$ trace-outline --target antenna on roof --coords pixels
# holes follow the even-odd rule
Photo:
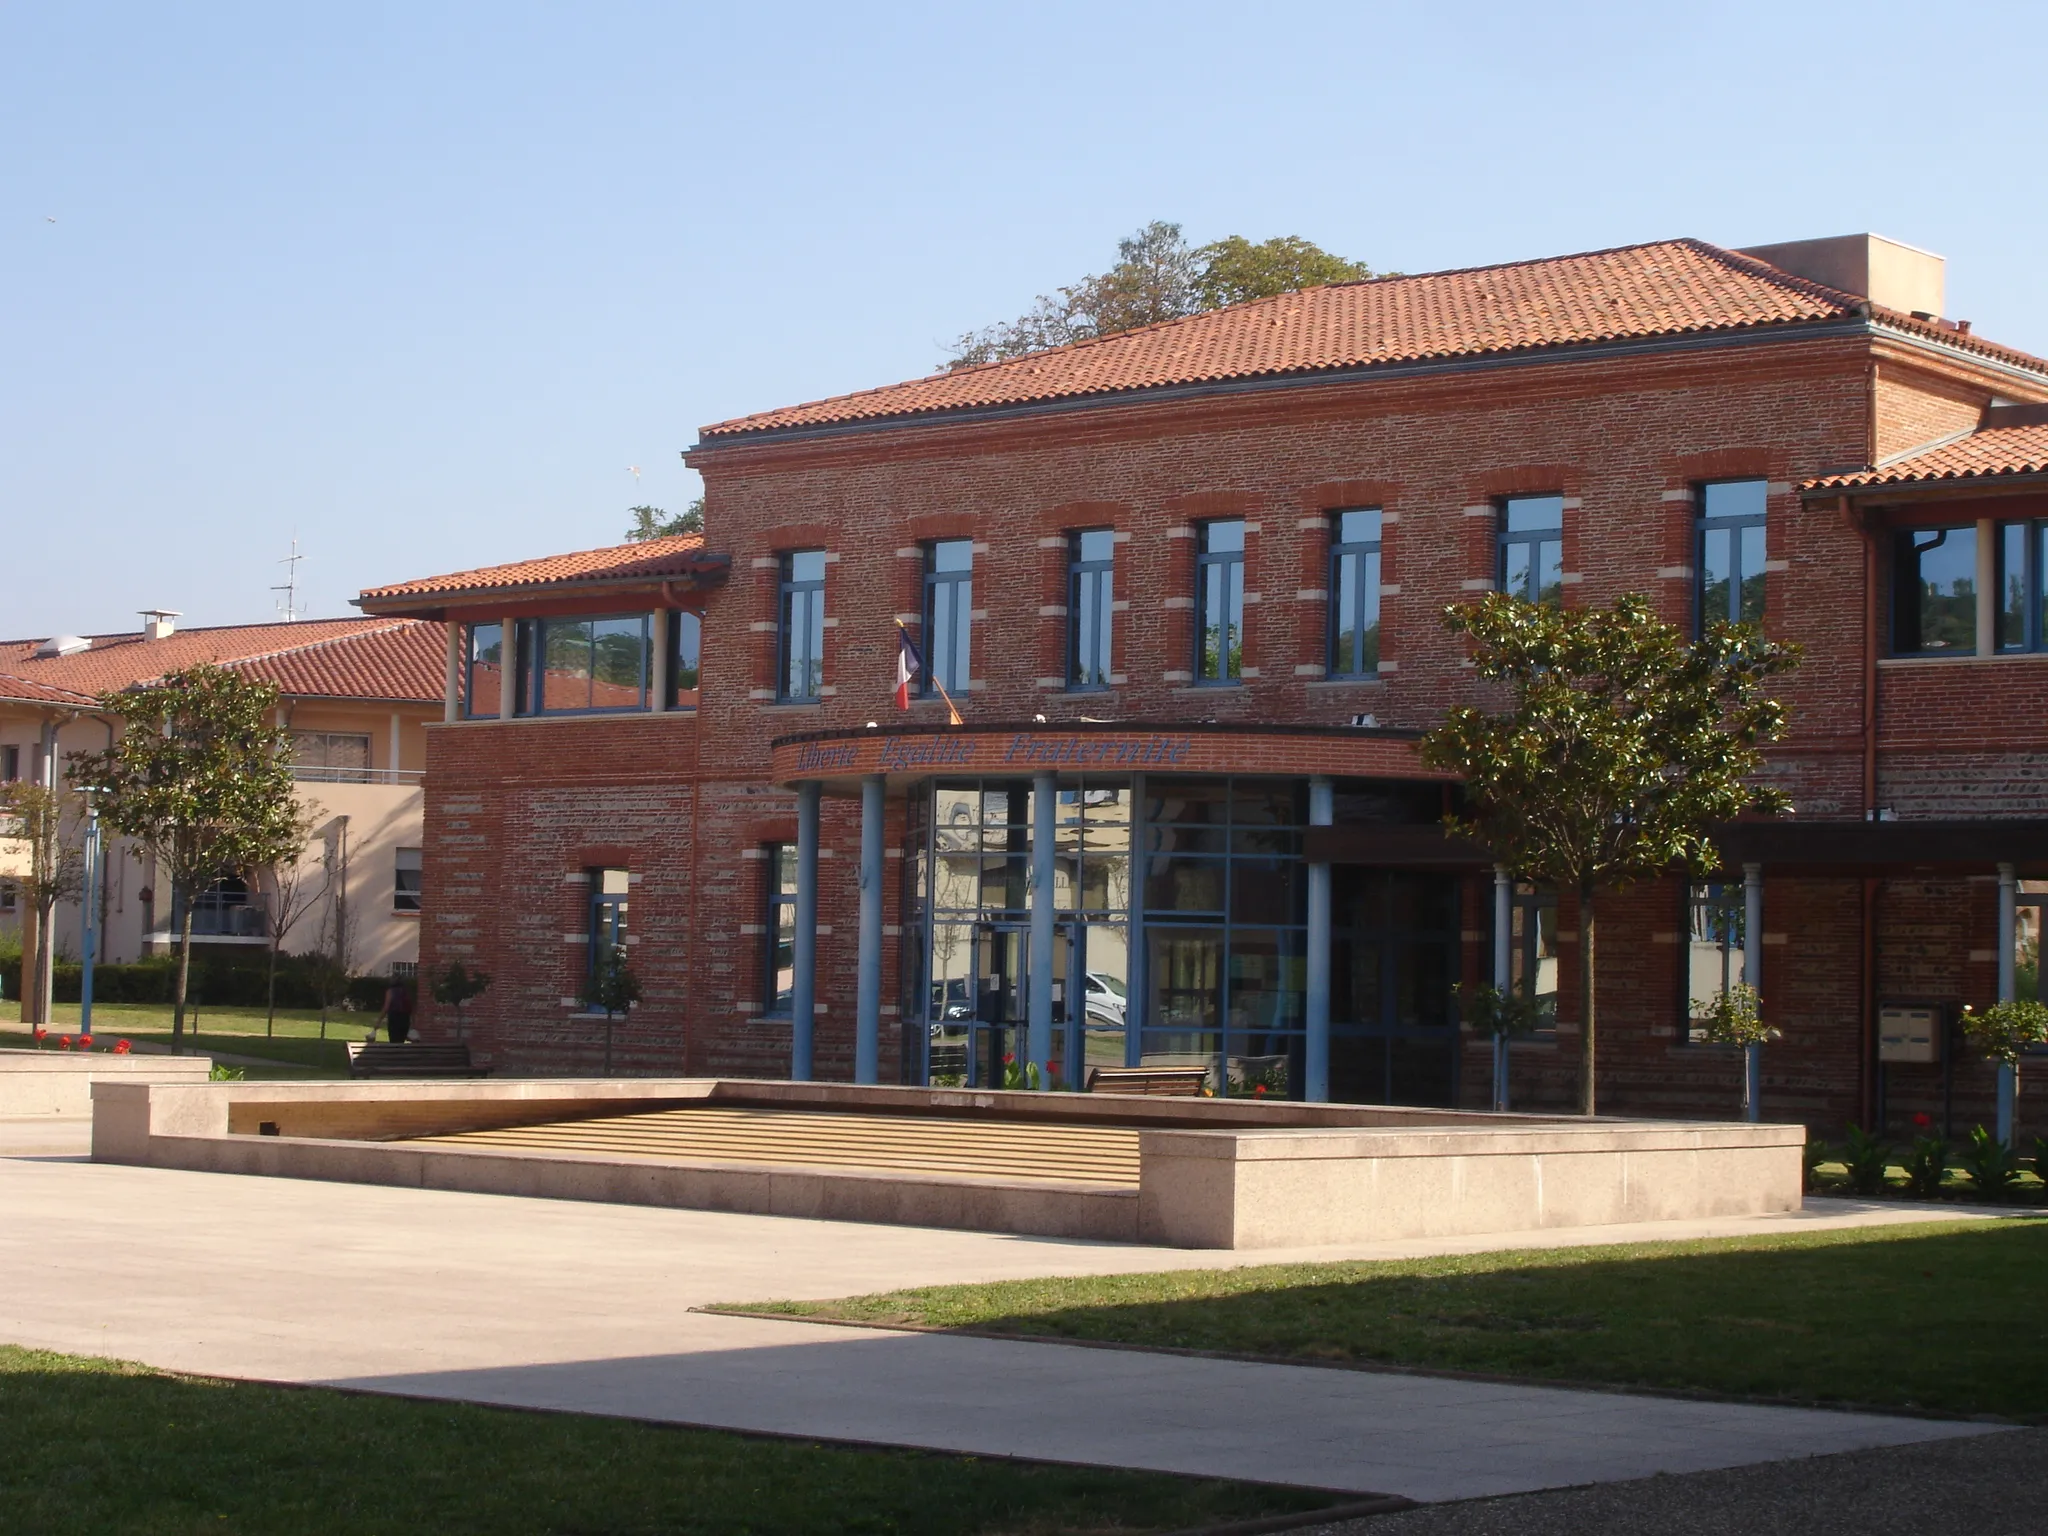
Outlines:
[[[276,602],[281,619],[287,623],[296,622],[299,617],[296,601],[296,566],[303,557],[299,552],[297,539],[294,533],[291,554],[277,562],[288,567],[287,583],[274,585],[270,590],[284,595]]]

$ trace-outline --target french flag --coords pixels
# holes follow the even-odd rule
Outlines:
[[[922,659],[908,629],[898,622],[899,650],[896,667],[895,704],[900,711],[910,708],[910,694],[913,681],[922,671]]]

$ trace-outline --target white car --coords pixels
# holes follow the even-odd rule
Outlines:
[[[1125,1025],[1127,996],[1123,981],[1103,973],[1090,972],[1085,975],[1085,1014],[1089,1022],[1119,1029]]]

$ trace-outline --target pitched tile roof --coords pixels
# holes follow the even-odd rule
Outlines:
[[[0,701],[58,705],[64,707],[89,709],[96,707],[97,701],[93,696],[15,676],[0,674]]]
[[[725,557],[705,554],[701,534],[685,534],[456,572],[364,590],[357,602],[364,605],[416,597],[439,597],[584,583],[651,581],[684,577],[725,566]]]
[[[1329,286],[1291,293],[1007,360],[722,422],[701,429],[706,448],[750,433],[1022,404],[1172,386],[1695,333],[1822,322],[1870,313],[1907,330],[2048,372],[2048,364],[1970,336],[1874,308],[1864,299],[1791,274],[1754,257],[1688,238],[1527,262]]]
[[[2048,475],[2048,422],[1985,429],[1871,470],[1825,477],[1807,483],[1807,489],[1844,489],[1911,485],[2020,476]]]
[[[183,629],[156,641],[135,632],[90,636],[91,648],[68,656],[37,658],[41,638],[0,642],[0,698],[28,698],[12,685],[22,683],[71,696],[69,701],[51,697],[36,702],[94,702],[94,696],[126,688],[196,664],[213,662],[260,676],[295,695],[434,702],[442,697],[445,651],[442,627],[409,620],[357,618]]]

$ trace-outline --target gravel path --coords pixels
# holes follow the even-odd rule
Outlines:
[[[1303,1528],[1297,1536],[1677,1536],[2039,1536],[2048,1531],[2048,1429],[2030,1429],[1964,1439],[1437,1506],[1340,1524]]]

